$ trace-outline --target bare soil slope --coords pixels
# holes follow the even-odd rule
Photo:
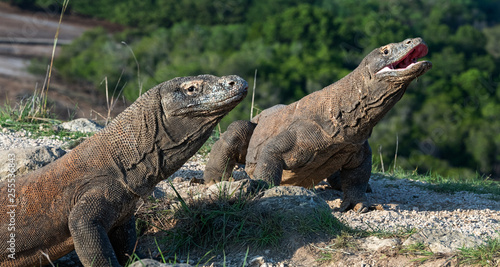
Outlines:
[[[23,11],[4,3],[0,3],[0,106],[7,101],[13,106],[24,98],[28,97],[33,94],[35,88],[40,90],[46,77],[32,74],[27,71],[31,59],[38,58],[49,58],[52,54],[54,36],[57,30],[60,14],[52,10],[45,10],[34,12]],[[92,118],[102,119],[95,113],[107,114],[106,99],[103,93],[98,91],[92,85],[83,83],[79,84],[69,83],[57,78],[57,74],[54,70],[49,91],[49,100],[53,103],[56,116],[61,119],[68,119],[73,113],[76,118],[81,117],[90,117],[93,110]],[[111,31],[119,30],[120,26],[87,18],[83,18],[69,14],[65,14],[61,26],[58,40],[58,44],[67,44],[81,35],[84,31],[93,27],[102,26]],[[121,112],[127,104],[118,103],[112,114],[114,116]],[[60,45],[56,50],[56,58],[60,51]],[[46,60],[49,66],[50,61]]]

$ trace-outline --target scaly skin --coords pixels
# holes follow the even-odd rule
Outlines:
[[[136,203],[140,198],[149,196],[157,183],[171,175],[203,145],[220,119],[245,97],[247,90],[247,82],[237,76],[216,77],[209,75],[177,78],[158,85],[147,92],[122,113],[107,127],[90,138],[58,160],[32,173],[15,179],[15,231],[9,231],[10,209],[7,196],[7,182],[0,184],[0,236],[2,236],[0,266],[38,266],[48,264],[48,260],[41,253],[46,253],[51,260],[55,260],[75,249],[84,266],[119,266],[127,261],[126,253],[131,254],[136,239],[134,213]],[[6,239],[15,233],[15,259],[10,258]]]
[[[245,171],[253,178],[264,180],[275,185],[296,185],[306,187],[312,187],[329,176],[334,188],[341,188],[345,195],[339,210],[353,209],[360,212],[366,212],[368,208],[365,192],[367,191],[371,170],[371,151],[368,140],[373,128],[404,94],[411,81],[423,74],[432,67],[431,63],[426,61],[410,64],[427,53],[427,47],[421,38],[415,38],[377,48],[365,57],[355,70],[342,79],[289,105],[278,105],[265,110],[250,122],[238,121],[231,125],[214,146],[204,176],[205,181],[209,183],[227,179],[236,163],[246,163]]]

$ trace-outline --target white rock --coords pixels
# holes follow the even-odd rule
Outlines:
[[[381,239],[375,236],[369,236],[371,237],[364,238],[361,242],[360,247],[368,250],[377,251],[384,248],[391,248],[397,246],[400,242],[399,240],[394,238],[386,239]]]
[[[54,161],[65,154],[66,152],[60,148],[40,146],[41,147],[24,148],[5,150],[0,150],[0,178],[6,178],[9,173],[11,173],[17,176],[31,172],[44,166]]]
[[[76,131],[86,133],[91,133],[96,132],[104,128],[95,122],[88,119],[82,118],[79,119],[77,119],[67,122],[61,124],[61,127],[67,130],[72,131]]]

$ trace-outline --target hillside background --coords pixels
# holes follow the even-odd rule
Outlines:
[[[387,169],[393,165],[397,146],[397,166],[406,169],[464,178],[479,175],[496,179],[500,179],[500,2],[495,0],[477,1],[462,0],[458,1],[421,0],[415,1],[281,0],[124,0],[119,2],[108,0],[70,0],[67,12],[102,19],[123,25],[125,30],[112,34],[101,28],[88,31],[70,45],[64,47],[55,64],[58,73],[67,80],[90,83],[104,91],[103,78],[107,77],[110,87],[123,88],[123,95],[132,102],[144,91],[161,82],[179,76],[207,73],[218,75],[238,74],[253,85],[255,69],[257,72],[255,106],[261,110],[279,103],[287,104],[338,80],[354,69],[368,52],[379,46],[413,37],[422,37],[429,46],[428,60],[433,62],[433,69],[412,84],[403,98],[375,129],[370,141],[374,154],[374,166],[380,166],[380,153]],[[28,9],[58,8],[62,3],[52,0],[1,0]],[[251,96],[225,118],[222,124],[223,129],[233,120],[250,118]]]

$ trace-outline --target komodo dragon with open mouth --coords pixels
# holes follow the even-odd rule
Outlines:
[[[245,171],[254,179],[260,179],[276,185],[292,185],[312,187],[329,176],[333,188],[341,188],[344,194],[340,208],[341,212],[350,209],[365,213],[368,209],[366,193],[371,172],[371,150],[367,140],[370,136],[373,128],[383,117],[402,97],[411,81],[428,71],[433,66],[429,61],[416,61],[427,54],[428,48],[420,37],[389,44],[374,50],[365,57],[356,69],[340,80],[289,105],[277,105],[265,110],[250,121],[234,121],[213,147],[204,174],[204,180],[208,183],[217,182],[230,176],[236,163],[246,164]]]
[[[150,195],[158,182],[168,177],[183,165],[206,141],[217,123],[246,96],[248,86],[246,81],[237,76],[216,77],[211,75],[176,78],[158,85],[148,91],[123,112],[108,126],[56,161],[34,172],[0,184],[0,233],[1,239],[0,266],[41,266],[49,263],[46,256],[52,260],[58,259],[74,249],[84,266],[119,266],[127,261],[126,253],[131,254],[136,241],[134,213],[137,201]],[[14,203],[8,201],[8,184],[15,184]]]

